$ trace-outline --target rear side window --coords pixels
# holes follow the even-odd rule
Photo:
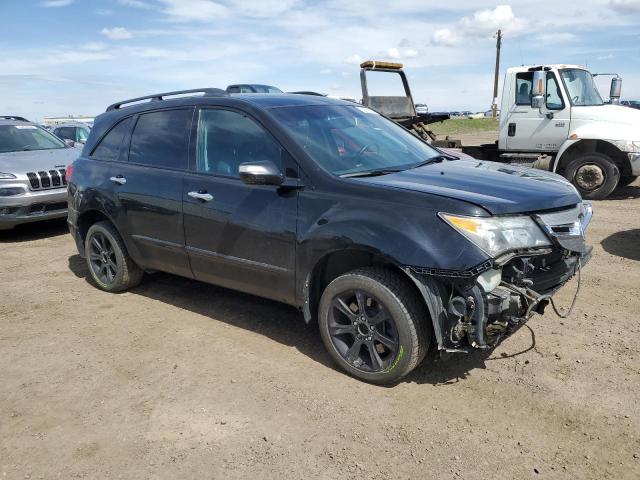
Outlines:
[[[188,142],[192,116],[192,109],[178,109],[147,113],[140,115],[133,132],[130,147],[129,162],[165,168],[187,169]]]
[[[109,161],[126,160],[126,147],[125,140],[131,127],[132,117],[128,117],[120,122],[108,132],[106,136],[102,139],[98,145],[94,150],[91,156],[97,159]]]
[[[245,162],[269,160],[275,163],[278,167],[282,168],[282,150],[280,146],[262,126],[243,114],[226,110],[204,109],[200,112],[198,131],[197,156],[197,171],[239,178],[239,165]]]
[[[75,132],[73,127],[62,127],[57,129],[56,129],[54,133],[61,138],[65,139],[76,140],[75,136]]]

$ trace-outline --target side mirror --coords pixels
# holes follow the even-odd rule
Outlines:
[[[75,142],[73,140],[69,139],[65,139],[63,140],[66,145],[70,147],[74,147],[75,146]]]
[[[611,81],[610,94],[610,102],[613,104],[618,104],[621,94],[622,78],[618,77],[614,77]]]
[[[533,78],[532,88],[531,107],[534,108],[541,109],[545,106],[546,102],[546,71],[540,70],[534,71]]]
[[[270,185],[279,186],[284,182],[285,177],[277,166],[271,161],[266,160],[260,161],[243,163],[239,165],[239,173],[241,181],[247,184],[254,185]]]

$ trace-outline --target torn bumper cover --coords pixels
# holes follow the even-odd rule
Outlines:
[[[471,269],[464,271],[433,269],[413,266],[404,268],[421,292],[429,310],[439,350],[452,351],[468,351],[473,348],[488,348],[496,345],[502,338],[515,330],[536,313],[542,314],[551,300],[552,295],[574,276],[590,260],[592,248],[585,244],[584,233],[591,219],[592,213],[591,205],[587,203],[569,209],[533,215],[534,219],[552,240],[552,246],[511,252],[494,259],[490,259]]]

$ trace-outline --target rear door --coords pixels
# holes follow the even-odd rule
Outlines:
[[[523,72],[516,74],[515,103],[510,112],[505,112],[509,117],[505,124],[507,128],[507,149],[514,151],[557,151],[561,144],[567,139],[570,123],[570,105],[567,99],[565,100],[561,84],[554,73],[550,71],[547,75],[547,93],[546,104],[547,116],[531,106],[531,99],[533,72]]]
[[[294,161],[264,127],[254,119],[241,112],[227,109],[207,108],[200,110],[197,131],[193,136],[196,146],[192,172],[185,176],[183,193],[186,246],[194,275],[198,279],[277,300],[291,303],[294,298],[294,280],[297,203],[297,191],[273,186],[247,185],[240,180],[238,170],[239,163],[271,159],[288,177],[297,177],[298,171]]]
[[[186,252],[183,227],[182,198],[183,177],[188,165],[189,136],[194,108],[178,108],[141,113],[135,117],[135,125],[131,134],[127,163],[122,163],[110,179],[114,184],[126,225],[124,229],[128,234],[133,248],[131,254],[138,263],[148,269],[156,269],[186,276],[192,276]]]

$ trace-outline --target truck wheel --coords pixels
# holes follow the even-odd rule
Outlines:
[[[566,168],[565,175],[568,180],[578,189],[584,199],[597,200],[606,198],[617,187],[620,176],[619,170],[610,157],[600,153],[595,152],[582,155],[570,161]]]
[[[96,223],[90,227],[87,233],[85,243],[86,261],[93,281],[100,289],[110,292],[120,292],[137,286],[142,280],[143,272],[131,259],[120,236],[114,227],[108,222],[103,221]]]
[[[425,321],[429,317],[418,295],[407,281],[395,272],[380,267],[367,267],[344,274],[331,282],[324,291],[319,306],[319,327],[324,344],[334,361],[349,374],[361,380],[378,384],[388,384],[397,382],[415,368],[425,357],[431,337]]]
[[[639,178],[638,176],[630,175],[624,175],[622,176],[621,176],[619,181],[618,183],[618,187],[622,187],[630,185],[632,183]]]

